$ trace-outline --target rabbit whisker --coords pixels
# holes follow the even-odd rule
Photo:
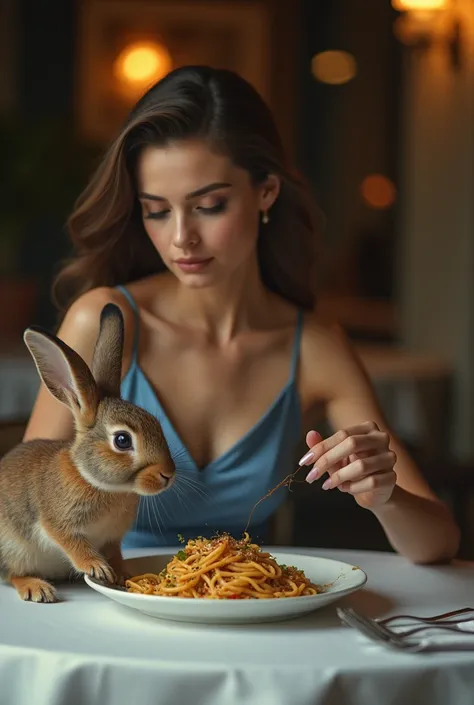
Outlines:
[[[161,515],[157,506],[156,507],[154,503],[152,503],[152,508],[156,524],[158,528],[163,539],[164,539],[164,533],[163,535],[162,524],[164,527],[164,523],[162,520]]]
[[[156,498],[160,504],[166,517],[167,517],[169,521],[172,521],[172,518],[168,512],[168,511],[165,504],[162,500],[162,497],[159,495],[157,495]]]
[[[188,504],[186,495],[182,488],[178,486],[176,486],[176,495],[180,503],[184,508],[186,512],[192,512],[192,502],[191,504],[191,508]]]
[[[189,478],[185,477],[181,475],[182,476],[177,476],[176,483],[174,483],[184,489],[184,487],[197,493],[200,498],[206,501],[214,501],[209,493],[198,484],[194,482]]]

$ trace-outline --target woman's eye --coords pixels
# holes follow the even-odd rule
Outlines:
[[[212,215],[224,212],[226,208],[227,204],[224,200],[212,206],[199,206],[197,209],[198,211],[208,215]]]
[[[169,214],[169,210],[161,210],[163,211],[150,212],[145,215],[145,219],[154,219],[161,220],[165,218]]]
[[[214,215],[219,214],[225,211],[227,206],[227,201],[222,201],[210,206],[197,206],[196,211],[205,215]],[[165,210],[148,212],[144,217],[146,219],[163,220],[169,216],[170,208]]]

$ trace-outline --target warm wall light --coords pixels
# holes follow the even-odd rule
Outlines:
[[[450,0],[392,0],[392,5],[396,11],[428,11],[441,10],[447,8]]]
[[[357,69],[356,62],[353,56],[345,51],[329,50],[317,54],[312,58],[311,69],[314,77],[318,80],[325,83],[336,85],[344,84],[351,80],[356,75]]]
[[[363,199],[368,206],[374,209],[387,209],[393,205],[396,199],[396,188],[392,181],[382,174],[372,174],[365,177],[360,186],[360,191]]]
[[[131,89],[140,90],[149,84],[162,78],[171,70],[172,64],[171,58],[167,49],[159,43],[142,41],[134,43],[129,45],[124,48],[115,61],[114,70],[115,74],[119,81],[125,84]]]
[[[451,0],[392,0],[393,8],[401,13],[394,25],[394,32],[398,39],[407,46],[418,51],[423,51],[435,45],[441,45],[447,50],[452,67],[457,70],[461,65],[461,47],[460,24],[459,19],[455,17],[451,8]]]

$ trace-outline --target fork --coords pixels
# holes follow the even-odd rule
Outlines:
[[[407,638],[417,632],[424,631],[431,628],[438,628],[449,631],[454,631],[459,634],[464,632],[454,626],[450,627],[449,626],[427,625],[418,627],[407,632],[399,633],[394,632],[378,622],[368,617],[360,615],[351,608],[336,608],[337,613],[342,622],[348,626],[353,627],[372,640],[382,643],[393,648],[409,652],[419,652],[431,650],[437,647],[425,639],[420,641],[407,640]],[[441,648],[449,648],[474,649],[474,640],[443,647]]]
[[[426,624],[449,625],[457,624],[474,620],[474,608],[467,607],[464,608],[428,617],[421,617],[407,614],[395,615],[387,618],[374,620],[378,623],[386,626],[391,623],[400,620],[421,622]],[[451,617],[456,617],[464,614],[470,614],[470,616],[451,619]]]
[[[461,633],[467,635],[474,635],[474,630],[470,630],[462,629],[459,625],[460,623],[442,621],[436,622],[425,623],[419,626],[401,631],[393,632],[393,630],[388,630],[402,637],[406,637],[429,630],[439,630],[448,631],[460,634]],[[379,626],[386,627],[386,625],[374,620]],[[465,622],[473,620],[462,620]]]
[[[424,647],[421,642],[409,642],[402,636],[396,634],[374,620],[359,614],[351,608],[336,608],[336,612],[342,623],[357,630],[365,636],[374,641],[379,642],[396,649],[409,652],[418,652],[423,651]]]

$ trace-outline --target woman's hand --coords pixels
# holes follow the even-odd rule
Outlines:
[[[321,486],[325,490],[337,488],[341,491],[352,494],[360,506],[367,509],[375,509],[386,503],[390,498],[395,487],[397,478],[394,469],[396,454],[389,448],[390,438],[388,434],[380,430],[376,423],[369,421],[345,430],[339,431],[325,440],[315,431],[307,432],[306,441],[310,450],[300,461],[300,465],[313,465],[305,480],[310,483],[326,474],[330,475]]]

